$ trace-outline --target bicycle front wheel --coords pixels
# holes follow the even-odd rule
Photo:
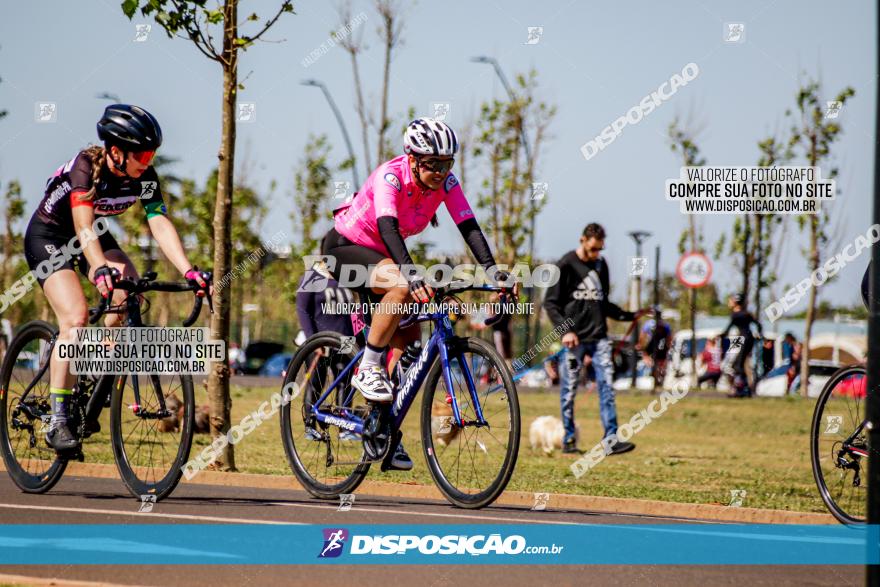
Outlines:
[[[448,389],[440,360],[435,362],[426,380],[422,406],[421,423],[422,442],[429,470],[439,489],[450,502],[464,508],[481,508],[493,503],[506,487],[513,473],[518,455],[520,432],[520,412],[516,387],[506,363],[490,344],[478,338],[456,338],[449,347],[449,356],[452,390]],[[464,426],[460,427],[455,423],[451,405],[446,401],[451,392],[455,394]],[[468,385],[469,380],[473,382],[478,403],[473,402]],[[478,407],[482,413],[486,425],[478,425]]]
[[[52,414],[49,399],[50,373],[47,366],[52,350],[52,342],[57,334],[54,327],[44,321],[32,321],[23,326],[11,343],[0,370],[0,448],[7,471],[15,484],[25,493],[44,493],[53,487],[63,475],[68,460],[58,457],[55,451],[45,444],[44,420]],[[31,391],[24,395],[29,386]]]
[[[113,451],[120,475],[127,488],[136,497],[154,496],[157,501],[169,495],[180,481],[183,467],[188,460],[193,438],[195,404],[192,377],[188,375],[128,375],[116,377],[111,402],[111,430]],[[167,415],[161,412],[160,397],[164,398]],[[139,393],[135,396],[135,384]]]
[[[811,430],[811,455],[813,474],[822,500],[836,519],[845,524],[862,524],[866,522],[867,486],[867,464],[866,395],[867,387],[866,372],[864,366],[850,366],[835,372],[825,385],[816,403]]]

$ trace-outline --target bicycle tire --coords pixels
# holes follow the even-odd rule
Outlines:
[[[837,385],[846,378],[856,375],[866,375],[865,366],[854,365],[841,368],[833,374],[826,383],[817,399],[811,426],[811,461],[813,476],[818,488],[821,499],[834,517],[840,522],[847,525],[858,525],[866,523],[865,519],[846,511],[831,494],[821,467],[821,457],[819,445],[820,436],[823,434],[822,429],[823,414],[829,398]]]
[[[0,368],[0,448],[8,474],[13,481],[23,492],[40,494],[49,491],[62,477],[67,465],[68,461],[56,455],[46,470],[38,474],[32,474],[20,463],[16,454],[17,442],[15,448],[10,435],[9,424],[10,384],[19,353],[30,343],[39,340],[50,341],[57,336],[58,330],[52,325],[42,320],[34,320],[23,325],[11,342]],[[45,442],[40,433],[35,442]],[[49,374],[48,369],[43,376],[48,381]]]
[[[157,502],[171,494],[181,480],[184,466],[188,461],[193,439],[194,429],[195,405],[193,382],[191,375],[177,375],[180,379],[180,390],[183,396],[183,417],[179,418],[180,438],[175,455],[160,479],[154,476],[152,482],[142,466],[133,463],[132,459],[137,453],[129,454],[125,446],[125,437],[122,430],[123,422],[123,410],[130,409],[125,404],[124,393],[126,389],[125,380],[131,376],[123,375],[116,378],[111,398],[111,440],[114,456],[121,479],[132,495],[142,499],[146,496],[155,496]],[[151,376],[140,376],[147,379],[152,382]],[[140,400],[144,401],[143,389]]]
[[[464,338],[456,338],[451,341],[449,353],[450,361],[458,353],[476,353],[490,360],[490,366],[500,374],[510,411],[509,418],[510,429],[508,433],[508,443],[504,459],[498,472],[487,488],[475,493],[469,493],[456,486],[448,477],[439,461],[438,451],[435,447],[432,426],[432,406],[434,402],[434,391],[442,379],[442,364],[440,360],[435,360],[425,382],[421,418],[421,430],[423,450],[430,473],[437,487],[450,502],[457,506],[468,509],[477,509],[485,507],[494,502],[506,487],[514,471],[518,455],[521,427],[517,390],[509,369],[504,361],[492,345],[481,339],[472,337]],[[466,435],[462,432],[455,435],[460,439]],[[479,433],[480,428],[475,428],[474,437]],[[472,374],[475,380],[478,375]],[[463,398],[459,397],[460,404]]]

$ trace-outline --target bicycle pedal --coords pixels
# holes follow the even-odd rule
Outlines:
[[[84,462],[84,454],[82,451],[81,446],[67,451],[57,453],[58,458],[65,461],[73,461]]]

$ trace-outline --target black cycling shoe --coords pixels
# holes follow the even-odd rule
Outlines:
[[[562,450],[563,454],[583,454],[583,452],[579,449],[574,441],[564,443]]]
[[[79,442],[70,431],[66,423],[58,423],[47,432],[45,437],[47,444],[57,452],[69,452],[79,447]]]
[[[621,441],[614,444],[611,449],[610,455],[621,454],[631,451],[635,449],[635,444],[629,442]]]

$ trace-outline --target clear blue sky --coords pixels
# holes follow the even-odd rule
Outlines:
[[[834,211],[842,243],[868,228],[871,206],[875,89],[875,5],[867,0],[836,3],[784,0],[774,2],[681,0],[668,2],[424,2],[407,7],[403,46],[395,54],[390,102],[396,128],[409,105],[426,114],[430,102],[450,101],[452,125],[473,116],[481,101],[504,92],[489,66],[469,63],[471,55],[494,55],[509,75],[534,67],[539,73],[543,99],[559,107],[540,165],[540,177],[551,185],[546,209],[538,219],[537,254],[554,259],[575,246],[585,223],[598,220],[609,232],[606,251],[618,295],[624,292],[627,267],[634,248],[625,233],[638,228],[654,232],[647,244],[663,246],[663,269],[674,268],[678,235],[687,221],[663,195],[664,179],[677,176],[680,163],[668,148],[664,132],[674,116],[693,112],[705,128],[698,141],[710,165],[753,165],[757,158],[756,140],[785,129],[784,111],[791,106],[803,73],[821,76],[828,97],[850,84],[857,92],[840,116],[845,132],[834,151],[841,171]],[[0,124],[0,182],[19,178],[32,211],[50,172],[95,138],[93,126],[106,102],[95,97],[104,90],[150,109],[161,121],[165,135],[164,153],[181,159],[174,172],[202,179],[215,164],[220,132],[220,67],[204,58],[187,40],[169,39],[155,23],[146,42],[134,43],[135,29],[113,0],[89,0],[80,2],[5,2],[0,25],[0,106],[10,113]],[[336,46],[306,69],[300,61],[324,41],[339,22],[331,2],[296,2],[296,15],[283,16],[264,42],[244,54],[240,69],[246,87],[239,100],[256,103],[256,122],[238,126],[238,156],[251,162],[250,179],[262,187],[278,180],[265,236],[291,227],[293,169],[309,133],[328,133],[339,161],[345,150],[336,124],[318,89],[298,85],[301,79],[315,77],[327,83],[341,108],[357,148],[359,143],[348,54]],[[589,162],[582,158],[579,147],[692,60],[700,66],[700,76]],[[375,31],[380,22],[368,2],[359,2],[353,13],[365,12],[368,20],[358,28],[368,37],[370,49],[361,63],[370,105],[377,106],[381,81],[381,53]],[[864,264],[859,262],[821,291],[824,298],[854,301]],[[806,275],[801,240],[792,224],[782,274],[789,284]],[[448,221],[427,238],[449,250],[460,249],[460,239]],[[732,216],[701,217],[709,244],[732,224]],[[58,123],[35,123],[34,102],[57,102]],[[724,44],[722,34],[725,22],[745,22],[745,43]],[[726,292],[737,284],[725,260],[716,260],[718,285]],[[239,14],[268,14],[277,1],[242,2]],[[539,44],[525,45],[529,25],[545,27]],[[476,169],[466,191],[475,192]]]

